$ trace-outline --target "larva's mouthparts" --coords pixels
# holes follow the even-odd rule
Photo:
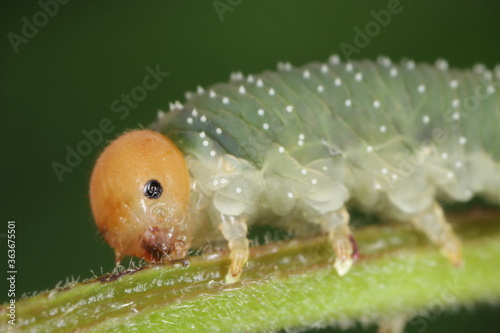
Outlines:
[[[185,258],[191,245],[191,235],[189,213],[190,183],[188,171],[182,154],[170,140],[160,133],[148,130],[139,130],[126,133],[115,140],[103,151],[94,168],[90,186],[90,196],[92,209],[97,226],[108,243],[115,249],[117,263],[126,255],[139,257],[153,263]]]
[[[182,228],[182,226],[176,227],[150,227],[143,233],[143,237],[140,244],[147,254],[144,258],[150,262],[157,262],[170,261],[185,258],[191,245],[191,236],[189,232],[186,228]]]

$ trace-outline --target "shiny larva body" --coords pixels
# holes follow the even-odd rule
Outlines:
[[[262,220],[289,228],[299,227],[297,222],[314,226],[328,234],[336,254],[335,267],[341,276],[348,271],[355,253],[348,225],[349,215],[345,208],[352,205],[373,213],[412,223],[427,234],[456,265],[461,263],[460,243],[445,220],[437,200],[466,201],[477,195],[500,205],[500,69],[491,72],[478,65],[472,70],[449,70],[445,61],[438,61],[435,66],[415,64],[412,60],[393,65],[387,58],[380,58],[378,62],[364,61],[343,63],[334,55],[328,63],[313,63],[297,68],[282,63],[278,72],[267,72],[257,75],[233,75],[233,82],[215,85],[205,90],[200,88],[182,105],[177,102],[166,116],[162,112],[153,128],[168,137],[183,154],[190,174],[191,193],[186,221],[189,225],[193,245],[199,246],[211,239],[224,238],[229,242],[232,262],[227,281],[237,280],[248,255],[247,227]]]

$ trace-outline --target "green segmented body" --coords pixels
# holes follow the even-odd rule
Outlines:
[[[284,63],[278,71],[243,77],[238,74],[232,82],[214,85],[193,95],[184,105],[177,104],[171,112],[158,120],[157,128],[172,139],[188,158],[190,171],[203,197],[212,200],[216,208],[231,216],[245,212],[250,215],[271,211],[279,215],[289,214],[295,208],[322,213],[337,209],[349,200],[366,209],[403,219],[426,208],[437,198],[465,201],[476,195],[481,195],[495,203],[500,203],[500,69],[491,72],[478,65],[474,70],[448,70],[446,62],[439,61],[433,66],[406,61],[396,65],[383,57],[377,63],[369,61],[342,63],[334,56],[328,64],[314,63],[296,68]]]

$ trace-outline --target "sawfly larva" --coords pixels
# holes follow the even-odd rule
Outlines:
[[[491,71],[479,64],[471,70],[448,69],[448,64],[441,59],[433,66],[406,60],[396,65],[383,56],[377,62],[363,61],[341,62],[337,56],[332,56],[327,63],[311,63],[301,67],[293,67],[288,63],[279,64],[277,73],[270,71],[244,77],[241,73],[233,74],[230,82],[188,93],[186,104],[174,103],[167,114],[160,112],[152,130],[138,130],[125,133],[106,148],[96,163],[90,184],[91,204],[97,225],[106,240],[115,250],[117,262],[127,254],[155,262],[184,258],[190,246],[199,247],[214,239],[226,239],[229,245],[231,262],[226,282],[238,281],[248,257],[247,227],[260,222],[292,229],[299,223],[310,225],[310,229],[327,233],[336,255],[334,266],[340,275],[347,273],[353,262],[355,247],[349,226],[349,216],[346,206],[358,207],[378,215],[411,223],[426,234],[456,266],[462,262],[460,242],[445,219],[439,201],[465,202],[478,195],[496,204],[500,202],[500,66]]]

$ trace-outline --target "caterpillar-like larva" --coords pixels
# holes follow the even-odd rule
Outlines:
[[[349,215],[346,207],[355,206],[378,215],[412,223],[429,237],[456,266],[462,261],[460,242],[445,219],[438,201],[468,201],[475,195],[500,205],[500,66],[491,71],[478,64],[471,70],[449,70],[446,61],[440,60],[434,66],[407,61],[395,64],[383,56],[377,62],[363,61],[342,62],[333,55],[327,63],[311,63],[301,67],[292,67],[289,63],[279,64],[277,73],[270,71],[244,77],[241,73],[232,74],[231,81],[187,94],[186,104],[174,103],[167,114],[160,112],[152,130],[138,130],[125,133],[107,147],[97,161],[90,184],[91,204],[97,225],[107,241],[115,250],[117,262],[127,255],[141,257],[151,262],[184,258],[191,246],[200,246],[214,239],[227,239],[232,260],[226,282],[238,281],[248,257],[247,228],[258,221],[293,229],[301,223],[328,234],[336,256],[334,266],[340,275],[347,273],[356,254],[349,226]]]

